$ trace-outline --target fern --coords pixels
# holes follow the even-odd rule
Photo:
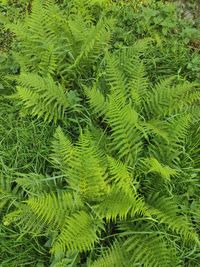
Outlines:
[[[63,224],[64,219],[65,221],[65,217],[72,208],[73,211],[73,207],[75,203],[73,203],[73,198],[70,194],[64,193],[66,194],[58,194],[58,197],[54,194],[49,194],[42,196],[38,198],[33,198],[28,200],[27,204],[33,214],[35,214],[40,220],[44,222],[44,224],[48,225],[50,224],[52,228],[57,229],[59,229]],[[53,206],[53,208],[54,212],[51,211]]]
[[[109,108],[106,115],[108,124],[112,130],[111,139],[112,137],[112,149],[117,152],[120,159],[126,159],[130,164],[134,164],[137,156],[141,149],[141,136],[138,125],[138,116],[137,112],[132,109],[130,105],[124,106],[121,101],[111,97],[109,102],[110,102]]]
[[[66,111],[69,107],[69,101],[65,92],[64,88],[60,85],[56,84],[51,77],[47,78],[43,78],[35,74],[28,74],[22,73],[19,78],[19,85],[17,88],[17,92],[15,95],[16,98],[20,99],[23,104],[22,112],[26,114],[31,114],[38,117],[38,118],[43,117],[47,121],[53,121],[55,122],[59,120],[63,119]]]
[[[151,172],[160,174],[164,179],[169,180],[170,180],[171,176],[173,176],[177,175],[177,170],[173,169],[168,166],[163,166],[157,159],[153,158],[148,158],[146,159],[145,159],[144,163],[147,167],[147,172],[150,173],[152,173]]]
[[[131,174],[128,169],[127,165],[126,165],[119,161],[117,161],[111,157],[108,157],[109,169],[110,176],[109,179],[117,188],[121,189],[126,192],[129,193],[136,190],[133,180],[133,178],[131,175]],[[135,183],[136,185],[136,180]]]
[[[94,243],[98,241],[98,235],[97,235],[103,226],[100,220],[99,223],[86,212],[80,209],[84,208],[83,204],[80,199],[67,192],[64,192],[59,194],[44,194],[37,197],[31,198],[27,201],[25,206],[21,206],[17,213],[10,213],[5,219],[6,224],[15,220],[19,225],[23,225],[23,231],[30,231],[35,234],[39,234],[44,231],[48,234],[52,234],[52,231],[57,232],[61,230],[61,234],[57,235],[52,247],[52,252],[55,253],[58,251],[65,251],[66,248],[73,251],[82,251],[90,249],[94,246]]]
[[[16,173],[13,180],[9,179],[7,184],[1,176],[0,196],[2,200],[1,209],[6,210],[3,220],[4,226],[17,228],[20,238],[28,235],[35,238],[49,249],[53,259],[53,264],[100,266],[135,266],[154,267],[183,266],[181,247],[187,247],[189,251],[193,246],[199,247],[198,224],[194,225],[198,220],[198,208],[191,210],[191,196],[199,196],[199,191],[194,184],[198,179],[199,132],[193,125],[200,119],[193,114],[198,110],[200,96],[197,84],[178,80],[174,77],[152,83],[148,78],[145,69],[145,58],[143,54],[148,44],[148,40],[138,42],[130,47],[111,52],[109,45],[111,20],[94,16],[97,1],[86,1],[82,0],[68,1],[66,10],[62,10],[52,1],[42,1],[34,0],[32,10],[23,22],[16,25],[8,25],[16,35],[22,52],[14,51],[21,68],[21,73],[17,79],[17,90],[14,96],[21,104],[21,112],[61,126],[57,128],[51,144],[52,152],[49,158],[53,166],[46,170],[47,174],[31,173]],[[79,126],[74,132],[75,124]],[[65,134],[70,131],[70,137]]]
[[[119,228],[123,229],[124,233],[127,237],[126,239],[115,240],[114,244],[110,248],[103,252],[97,260],[90,265],[93,267],[104,266],[102,267],[113,266],[135,266],[139,265],[148,266],[181,266],[181,260],[177,258],[175,246],[171,245],[171,247],[167,239],[164,235],[160,234],[156,231],[152,232],[146,227],[131,226],[122,226]]]
[[[149,196],[149,202],[152,206],[152,212],[156,212],[155,213],[159,221],[159,223],[163,223],[167,225],[168,228],[177,233],[181,235],[185,240],[190,241],[194,241],[198,243],[199,241],[198,235],[196,233],[193,228],[191,223],[187,220],[187,218],[180,214],[181,210],[179,210],[177,204],[172,198],[166,197],[165,196],[159,197],[159,194],[155,194],[153,197]]]
[[[110,221],[111,220],[115,221],[119,218],[120,220],[125,219],[129,216],[135,217],[133,216],[143,214],[149,215],[148,210],[148,209],[145,205],[144,201],[134,193],[130,194],[125,192],[122,190],[116,189],[116,187],[112,187],[110,193],[106,195],[102,202],[96,207],[96,209],[99,215],[106,218],[106,220]]]
[[[169,79],[164,80],[157,84],[149,94],[147,98],[147,101],[145,105],[145,112],[147,116],[151,116],[151,114],[156,117],[159,118],[170,116],[179,113],[187,112],[188,108],[187,99],[191,98],[195,100],[190,103],[193,104],[199,98],[198,94],[198,90],[194,90],[195,86],[195,84],[187,82],[180,84],[176,86],[172,87],[171,86],[173,79],[171,78],[167,78]]]
[[[44,192],[48,192],[53,189],[54,189],[56,183],[54,179],[52,177],[48,177],[46,176],[33,173],[26,174],[20,173],[15,175],[17,175],[17,177],[15,180],[16,183],[23,188],[23,190],[31,195],[36,195]]]
[[[53,245],[52,252],[61,251],[65,250],[65,246],[69,251],[82,251],[91,250],[94,246],[95,242],[99,241],[98,240],[98,235],[97,235],[102,227],[102,224],[90,216],[90,215],[83,211],[79,211],[81,212],[75,214],[69,218],[66,219],[65,225],[61,232],[61,233],[58,237],[57,241]]]
[[[92,29],[90,31],[88,36],[87,34],[87,39],[85,39],[83,44],[81,48],[81,52],[76,58],[70,69],[74,69],[85,68],[91,63],[89,62],[95,62],[101,54],[101,51],[103,47],[103,45],[106,45],[106,40],[107,32],[105,28],[105,24],[103,21],[99,21],[97,25]]]
[[[131,235],[127,239],[124,243],[124,246],[130,254],[131,256],[129,261],[133,263],[134,264],[141,264],[144,266],[159,266],[157,267],[166,266],[179,266],[177,265],[173,265],[177,263],[176,262],[175,260],[173,263],[173,256],[175,249],[171,248],[167,246],[167,242],[165,241],[163,236],[156,233],[156,231],[149,234],[137,233],[137,230],[136,233]]]
[[[121,98],[121,102],[126,93],[126,77],[123,72],[119,67],[120,66],[120,62],[118,57],[114,55],[107,55],[106,60],[107,65],[106,66],[106,76],[108,84],[110,84],[110,89],[113,94]]]
[[[101,202],[95,207],[95,211],[108,222],[113,222],[119,225],[122,237],[128,235],[127,239],[121,244],[123,253],[131,266],[135,264],[146,266],[181,266],[181,261],[176,254],[176,249],[171,242],[172,233],[185,242],[198,244],[199,238],[193,227],[189,217],[185,216],[175,198],[169,197],[173,192],[176,185],[176,180],[181,174],[179,161],[184,152],[185,143],[192,121],[190,111],[198,102],[198,90],[195,84],[186,82],[177,85],[174,77],[162,81],[155,85],[148,84],[143,63],[139,62],[137,54],[131,56],[131,51],[125,65],[126,51],[119,55],[106,55],[101,77],[91,90],[86,88],[85,92],[89,100],[89,104],[98,117],[102,117],[107,126],[108,144],[110,148],[108,160],[108,179],[112,185],[109,192],[103,197]],[[109,266],[113,259],[113,264],[117,266],[116,259],[120,262],[119,266],[123,266],[123,257],[118,251],[119,259],[115,253],[115,248],[109,248],[98,260],[94,262],[94,266]],[[136,221],[152,221],[153,223],[148,230],[136,230],[131,235],[131,230],[127,230],[129,219],[132,224]],[[145,193],[144,200],[137,192]],[[161,251],[161,255],[157,256],[157,251]],[[160,232],[156,233],[155,226]],[[189,102],[187,97],[192,98]],[[164,193],[160,196],[159,191]],[[137,180],[139,184],[133,182]]]
[[[106,182],[105,167],[102,162],[99,158],[99,153],[98,149],[94,147],[94,142],[90,136],[89,131],[81,135],[76,145],[77,146],[72,147],[68,140],[64,137],[63,133],[58,128],[56,138],[54,142],[53,149],[58,154],[54,154],[54,159],[56,162],[60,162],[60,156],[61,156],[63,170],[66,175],[66,179],[69,185],[72,189],[77,191],[77,193],[81,194],[83,198],[90,200],[97,198],[104,194],[108,189],[107,183]],[[63,155],[61,154],[60,145],[63,152]],[[55,157],[58,155],[59,157]]]
[[[53,31],[57,28],[53,26],[56,21],[55,13],[59,14],[59,10],[54,4],[49,1],[44,6],[41,1],[36,1],[33,2],[31,15],[27,16],[24,23],[14,24],[8,26],[17,36],[21,42],[22,53],[17,53],[16,56],[21,66],[23,71],[29,71],[36,72],[42,75],[51,73],[52,74],[54,73],[57,66],[57,61],[56,40],[58,31]],[[59,21],[61,20],[57,20],[57,26]]]
[[[103,115],[105,116],[106,110],[107,112],[108,104],[103,94],[96,87],[96,85],[94,85],[91,89],[85,86],[84,87],[84,91],[86,95],[89,100],[88,101],[93,110],[94,113],[99,116],[99,117]]]
[[[56,129],[56,131],[54,135],[54,139],[52,142],[52,153],[51,157],[53,161],[55,166],[62,170],[66,170],[73,154],[74,148],[72,144],[69,139],[65,136],[61,128],[60,127]]]
[[[128,84],[128,88],[130,88],[130,92],[132,101],[133,101],[133,105],[141,110],[142,100],[143,102],[147,93],[147,86],[148,84],[145,72],[144,66],[145,65],[141,62],[136,61],[131,64],[129,72],[130,72],[131,78],[129,83]]]
[[[91,267],[99,267],[120,266],[128,266],[126,265],[131,263],[128,260],[128,253],[126,253],[126,251],[122,249],[122,244],[118,241],[116,240],[112,246],[101,254],[101,256],[95,261],[91,264]]]
[[[92,200],[99,197],[107,191],[107,185],[105,179],[106,179],[104,165],[103,167],[101,161],[98,157],[98,152],[92,143],[89,136],[87,134],[81,136],[78,142],[76,147],[72,158],[70,162],[68,172],[67,174],[70,187],[76,190],[84,197]]]
[[[65,16],[64,13],[54,2],[49,0],[43,3],[41,1],[35,0],[32,5],[32,10],[31,14],[26,16],[25,20],[16,24],[8,24],[7,27],[11,29],[18,37],[22,51],[21,53],[16,52],[15,56],[20,64],[22,71],[27,72],[33,72],[42,76],[46,76],[50,74],[53,76],[57,75],[63,78],[63,82],[66,82],[66,78],[70,79],[75,76],[82,75],[88,75],[84,68],[88,71],[101,55],[107,45],[109,38],[109,25],[112,24],[109,20],[105,21],[101,20],[95,25],[92,15],[85,7],[83,9],[87,12],[84,14],[80,14],[78,7],[80,8],[79,3],[74,3],[74,7],[68,8],[68,17]]]

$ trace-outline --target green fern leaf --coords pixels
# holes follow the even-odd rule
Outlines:
[[[108,124],[112,130],[111,139],[112,137],[112,149],[116,152],[120,159],[125,159],[129,164],[134,164],[136,158],[141,149],[141,140],[143,136],[140,131],[137,112],[132,109],[130,105],[124,106],[123,105],[120,100],[115,99],[110,97],[109,102],[109,108],[106,115]]]
[[[100,91],[100,90],[96,88],[96,85],[94,85],[90,90],[88,87],[84,86],[84,90],[86,95],[89,100],[88,101],[93,110],[94,110],[95,114],[98,114],[98,116],[106,115],[105,114],[108,108],[108,104],[104,96]]]
[[[158,161],[157,159],[153,158],[148,158],[144,160],[144,163],[148,169],[147,170],[148,173],[152,173],[151,172],[160,174],[165,180],[169,181],[171,177],[172,176],[176,176],[177,174],[177,170],[175,169],[170,168],[169,166],[165,166]]]
[[[130,263],[128,259],[128,253],[122,248],[122,244],[119,241],[115,240],[111,247],[106,250],[102,252],[101,256],[95,261],[91,264],[91,267],[108,267],[112,266],[121,267],[125,267],[129,265]]]
[[[51,158],[56,166],[60,169],[64,171],[66,171],[67,168],[72,157],[74,149],[72,144],[69,139],[65,136],[61,128],[59,127],[58,126],[54,135],[54,139],[52,142],[52,153]]]
[[[20,85],[17,88],[16,98],[19,98],[22,102],[24,104],[23,109],[26,113],[31,114],[39,118],[44,116],[44,120],[49,121],[55,121],[55,122],[64,117],[66,111],[69,107],[69,102],[65,93],[64,88],[60,85],[56,84],[51,77],[47,78],[42,78],[35,74],[28,74],[23,73],[20,76],[18,81]]]
[[[158,193],[153,196],[148,198],[149,203],[152,207],[152,209],[151,214],[155,213],[158,219],[159,223],[163,223],[164,224],[170,229],[181,236],[187,241],[194,242],[198,244],[199,244],[199,238],[197,234],[194,230],[191,224],[187,219],[187,218],[180,214],[181,211],[179,210],[175,201],[171,198],[163,196],[160,197]]]
[[[74,149],[73,155],[69,163],[69,167],[67,173],[67,180],[71,188],[75,190],[85,198],[89,200],[95,199],[106,193],[108,189],[108,186],[106,181],[105,166],[102,165],[102,161],[99,158],[99,153],[97,148],[95,148],[94,143],[88,131],[86,133],[81,135]]]
[[[100,216],[106,218],[107,222],[111,220],[115,221],[118,219],[123,220],[121,219],[126,219],[129,214],[132,218],[136,215],[144,214],[149,215],[147,208],[145,205],[144,201],[133,192],[132,194],[128,193],[127,193],[122,190],[117,189],[114,185],[111,189],[110,193],[105,196],[103,200],[96,208],[97,211]]]
[[[66,249],[69,251],[80,251],[78,252],[84,251],[91,250],[94,246],[97,241],[98,243],[98,234],[102,227],[102,223],[96,219],[92,218],[89,214],[83,211],[79,211],[81,212],[77,213],[70,217],[66,218],[65,226],[64,227],[61,232],[61,233],[55,243],[53,244],[52,251],[54,253],[57,251],[66,251]]]
[[[136,192],[136,190],[135,186],[136,182],[133,181],[133,178],[128,170],[128,166],[119,161],[118,161],[113,158],[108,156],[109,169],[110,175],[109,180],[118,188],[123,190],[124,192],[131,193],[134,191]]]

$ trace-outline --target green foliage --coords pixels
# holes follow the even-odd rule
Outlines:
[[[27,15],[24,21],[13,24],[8,24],[8,26],[16,35],[19,40],[18,46],[19,46],[18,50],[15,55],[21,66],[21,70],[26,72],[28,71],[36,73],[44,76],[50,74],[65,81],[75,76],[79,76],[80,69],[85,69],[85,75],[88,75],[90,72],[93,65],[101,55],[102,51],[106,48],[109,36],[108,25],[103,20],[99,20],[95,26],[88,17],[82,13],[82,15],[74,13],[74,9],[72,7],[69,11],[68,17],[64,16],[63,11],[58,8],[59,7],[49,0],[45,5],[40,1],[34,1],[32,4],[32,10],[31,15]]]
[[[143,1],[127,2],[78,0],[74,1],[43,1],[35,0],[28,3],[20,1],[19,6],[23,10],[24,18],[17,19],[17,12],[13,17],[8,14],[9,20],[4,19],[6,29],[15,34],[8,52],[1,55],[4,65],[1,69],[0,116],[0,166],[0,265],[8,267],[18,266],[85,267],[139,266],[150,267],[195,267],[200,265],[199,210],[199,193],[200,133],[199,129],[200,109],[200,93],[198,77],[198,52],[192,53],[188,45],[194,41],[193,36],[198,31],[197,24],[193,25],[180,17],[174,4],[168,4],[161,1]],[[4,7],[7,11],[11,2],[5,3]],[[167,41],[170,36],[173,42]]]
[[[38,240],[34,238],[29,239],[31,238],[28,236],[19,238],[19,234],[17,229],[10,229],[7,227],[1,225],[0,236],[0,243],[1,247],[0,249],[1,253],[0,262],[1,266],[9,267],[11,266],[15,267],[20,266],[32,266],[36,267],[41,266],[45,266],[45,261],[47,264],[49,260],[47,254],[48,253],[46,249],[40,244],[39,244]],[[43,258],[43,262],[39,259]],[[18,240],[17,242],[15,241]]]
[[[26,74],[24,73],[20,75],[18,83],[19,85],[17,88],[16,98],[19,98],[24,105],[24,109],[22,112],[26,114],[31,114],[36,116],[39,118],[44,117],[46,121],[57,121],[63,119],[64,115],[66,111],[69,106],[69,102],[65,93],[65,89],[60,85],[55,83],[51,77],[47,78],[42,78],[35,74]]]
[[[95,116],[103,116],[104,124],[108,125],[105,132],[105,138],[110,152],[104,151],[99,140],[97,144],[89,129],[84,131],[76,142],[69,140],[59,127],[56,132],[52,147],[53,152],[51,157],[55,166],[64,174],[63,189],[57,193],[48,193],[37,191],[38,197],[32,197],[32,192],[26,190],[29,196],[25,203],[17,204],[18,208],[4,217],[4,224],[15,223],[25,233],[29,232],[36,236],[44,235],[51,240],[51,250],[52,254],[71,252],[82,252],[92,250],[96,244],[101,244],[100,236],[106,231],[104,219],[110,226],[114,223],[119,229],[124,249],[124,255],[129,258],[128,253],[133,250],[137,253],[129,259],[130,264],[141,263],[145,266],[169,266],[171,259],[171,252],[176,250],[170,238],[173,233],[181,240],[199,245],[199,238],[189,218],[181,213],[184,211],[179,202],[172,200],[169,184],[174,187],[176,183],[172,178],[181,175],[181,169],[179,164],[189,127],[194,122],[190,114],[192,108],[198,105],[199,93],[196,83],[178,82],[173,79],[166,79],[153,86],[147,82],[144,66],[140,63],[137,52],[133,49],[106,56],[101,78],[91,90],[101,90],[101,84],[104,84],[104,92],[95,95],[89,92],[89,87],[85,89],[92,109],[96,110]],[[148,226],[153,235],[138,236],[134,235],[124,239],[132,230],[127,230],[128,222],[137,228],[137,220],[152,221],[153,225]],[[106,256],[99,260],[104,265],[111,260]],[[162,252],[162,264],[160,258],[156,258],[158,247]],[[38,79],[32,79],[34,86],[43,83]],[[140,225],[140,231],[145,232],[145,223]],[[159,229],[160,234],[156,234],[154,226]],[[103,113],[104,102],[106,100],[106,108]],[[182,259],[174,257],[178,263]],[[149,249],[152,245],[156,252]],[[136,71],[137,64],[141,67]],[[97,96],[101,94],[100,102]],[[153,182],[156,177],[158,183]],[[120,64],[127,61],[126,65]],[[20,179],[18,184],[22,185]],[[159,185],[163,186],[162,190]]]
[[[182,8],[177,4],[183,1],[179,1],[152,1],[141,1],[145,4],[138,3],[139,1],[127,2],[122,9],[118,4],[112,10],[116,18],[117,22],[113,32],[112,44],[116,49],[125,46],[130,45],[138,39],[146,37],[151,37],[154,41],[153,45],[149,47],[148,52],[145,56],[147,69],[149,72],[150,76],[156,79],[157,76],[168,76],[176,74],[180,74],[189,78],[192,80],[199,78],[199,58],[198,54],[199,48],[199,29],[198,18],[196,22],[193,13],[191,19],[185,19],[182,15]],[[184,3],[188,3],[190,1],[184,1]],[[186,14],[188,11],[186,8]]]
[[[50,142],[53,131],[54,133],[54,128],[42,122],[30,121],[27,119],[23,119],[19,118],[18,113],[18,107],[17,107],[9,102],[3,97],[0,101],[0,133],[1,137],[0,148],[0,156],[1,162],[0,164],[2,171],[8,169],[3,166],[19,171],[24,170],[32,172],[37,172],[46,173],[46,169],[49,164],[47,158],[50,150],[47,144]]]

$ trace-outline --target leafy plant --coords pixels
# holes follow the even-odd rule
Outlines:
[[[199,245],[199,239],[191,220],[191,214],[185,215],[181,202],[176,200],[176,194],[172,188],[176,186],[176,180],[181,174],[180,158],[185,155],[183,149],[190,125],[196,121],[196,117],[192,116],[193,110],[199,104],[199,91],[196,85],[188,82],[180,83],[173,79],[164,80],[152,87],[147,80],[143,64],[138,58],[138,53],[135,47],[131,47],[116,53],[106,55],[104,65],[99,71],[103,73],[92,88],[84,87],[87,97],[95,116],[92,120],[95,125],[101,128],[97,118],[102,118],[106,127],[103,135],[108,149],[104,149],[101,140],[88,129],[81,133],[78,141],[74,144],[66,137],[60,128],[56,131],[51,158],[64,177],[62,191],[54,190],[47,193],[45,189],[38,192],[36,196],[32,196],[30,185],[27,200],[23,203],[18,202],[18,208],[5,216],[4,221],[7,225],[14,222],[24,233],[30,233],[34,236],[45,235],[49,240],[53,255],[69,253],[79,253],[80,257],[83,253],[101,248],[106,239],[114,244],[95,261],[90,266],[110,266],[111,263],[116,264],[129,261],[130,264],[142,264],[146,266],[178,266],[179,262],[183,261],[176,248],[181,240],[193,244]],[[172,238],[174,233],[177,237],[176,246]],[[16,179],[16,183],[21,187],[21,180]],[[111,230],[111,237],[107,232],[108,226]],[[113,240],[114,228],[118,229]],[[158,248],[162,251],[161,256],[157,254]],[[121,246],[121,253],[117,251],[117,246]],[[90,255],[92,262],[94,255]]]
[[[19,40],[19,51],[16,56],[21,66],[21,70],[26,72],[29,71],[45,76],[49,74],[64,79],[78,75],[81,67],[82,72],[85,68],[85,73],[87,73],[90,67],[99,57],[104,49],[108,39],[107,25],[103,20],[99,20],[98,25],[91,24],[91,19],[86,16],[77,14],[73,12],[73,8],[70,9],[68,19],[64,16],[63,11],[50,1],[46,4],[42,4],[41,1],[33,1],[31,14],[26,17],[24,22],[19,22],[8,26],[17,36]]]
[[[181,74],[187,73],[189,54],[186,42],[181,44],[183,55],[177,55],[178,42],[182,37],[173,30],[178,19],[174,5],[150,2],[130,4],[123,1],[119,4],[122,11],[117,19],[125,12],[125,17],[131,5],[133,12],[130,18],[126,17],[129,22],[122,21],[124,44],[119,44],[116,35],[120,27],[113,19],[119,6],[112,1],[91,1],[87,0],[65,1],[40,1],[36,0],[31,3],[30,14],[26,13],[25,20],[5,24],[17,36],[13,48],[14,62],[20,65],[18,71],[12,71],[10,65],[4,72],[9,74],[12,86],[9,92],[2,91],[0,111],[0,133],[4,137],[0,143],[0,197],[1,221],[0,225],[1,245],[0,263],[4,266],[52,266],[91,267],[130,266],[159,267],[198,266],[200,262],[199,255],[199,161],[200,142],[198,125],[200,116],[200,92],[196,72],[191,72],[182,78]],[[131,33],[136,34],[131,36],[129,30],[133,19],[142,18]],[[167,39],[170,34],[175,36],[170,49]],[[171,68],[171,59],[177,64]],[[177,72],[179,64],[184,71]],[[13,88],[15,93],[8,97]],[[125,40],[130,34],[130,41]]]

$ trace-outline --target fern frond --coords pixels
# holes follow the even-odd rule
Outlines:
[[[102,53],[103,49],[105,49],[105,46],[108,41],[108,33],[106,29],[105,23],[103,21],[99,21],[96,26],[89,30],[89,35],[88,33],[87,37],[82,45],[81,50],[79,54],[70,68],[72,70],[78,70],[81,68],[85,68],[93,62],[94,62],[99,58]]]
[[[161,120],[155,119],[153,120],[151,120],[143,122],[142,124],[145,129],[145,130],[149,135],[152,134],[162,138],[168,143],[170,142],[169,139],[168,126],[169,126],[167,122],[165,120]]]
[[[106,181],[105,168],[102,164],[102,162],[99,158],[98,153],[98,149],[94,145],[94,144],[89,134],[90,133],[86,133],[81,135],[79,140],[74,149],[74,152],[69,164],[69,167],[67,175],[67,179],[71,188],[72,188],[82,195],[82,197],[91,200],[99,197],[102,195],[108,190]]]
[[[179,147],[178,146],[178,145],[183,144],[188,134],[189,129],[191,120],[191,116],[187,114],[183,114],[183,115],[176,116],[169,120],[169,127],[168,125],[169,133],[169,138],[171,146]]]
[[[19,225],[23,226],[23,231],[31,232],[35,234],[45,233],[45,235],[52,235],[52,230],[54,233],[54,240],[51,252],[54,253],[68,250],[75,251],[83,251],[90,250],[98,240],[98,236],[103,228],[103,224],[98,218],[94,218],[89,214],[83,210],[84,206],[79,197],[67,192],[63,192],[58,194],[44,194],[37,197],[30,198],[27,200],[25,205],[21,206],[17,213],[11,213],[5,218],[5,222],[11,221],[18,222]],[[57,233],[60,231],[59,236]]]
[[[185,216],[181,214],[181,210],[179,209],[178,208],[177,203],[171,198],[163,196],[159,196],[159,194],[154,194],[154,196],[149,196],[148,201],[152,208],[151,213],[156,215],[158,219],[158,222],[164,224],[169,229],[178,234],[184,239],[187,241],[194,242],[198,244],[199,244],[199,238],[197,234],[194,230],[191,223],[190,222]]]
[[[170,78],[164,80],[157,84],[149,94],[147,98],[147,102],[145,105],[145,111],[147,116],[152,115],[158,118],[161,117],[165,117],[180,113],[187,112],[188,106],[199,100],[199,92],[196,90],[194,90],[196,84],[194,83],[185,82],[181,84],[179,84],[173,87],[171,86],[173,78],[174,77],[170,77]]]
[[[151,157],[159,158],[165,165],[177,164],[177,163],[180,159],[180,155],[184,153],[184,146],[186,139],[186,137],[189,131],[189,128],[191,124],[191,119],[190,114],[185,114],[181,115],[178,115],[170,118],[164,122],[164,125],[161,121],[160,127],[164,127],[164,136],[163,135],[161,131],[162,135],[158,136],[154,136],[151,141],[148,148],[150,153]],[[165,133],[166,135],[166,139],[165,137]],[[165,138],[159,138],[163,137]]]
[[[113,186],[110,192],[105,196],[103,200],[96,208],[97,211],[100,216],[104,218],[108,221],[112,220],[115,221],[118,219],[122,220],[127,218],[128,215],[132,217],[143,214],[149,215],[147,208],[143,200],[139,197],[133,192],[132,194],[124,192],[124,191],[119,189],[118,190],[116,186]]]
[[[142,232],[137,234],[137,231],[127,238],[123,245],[127,250],[127,251],[131,256],[129,261],[134,265],[134,264],[138,264],[145,267],[162,267],[167,266],[165,267],[171,266],[173,253],[167,245],[167,243],[164,239],[162,235],[160,235],[155,232],[153,232],[149,234],[142,233]]]
[[[131,263],[130,262],[128,259],[129,259],[128,254],[123,248],[121,243],[119,241],[115,240],[113,244],[109,248],[102,252],[102,254],[98,257],[96,261],[94,261],[91,265],[91,267],[109,267],[113,266],[120,267],[124,267],[129,266],[127,265]]]
[[[72,157],[74,148],[73,147],[72,143],[70,141],[63,132],[61,128],[62,127],[58,127],[54,135],[54,139],[52,142],[52,153],[51,158],[57,167],[58,167],[62,170],[66,170]]]
[[[142,103],[140,102],[145,98],[146,92],[147,94],[148,81],[145,70],[144,64],[139,58],[139,54],[140,48],[138,52],[135,46],[135,45],[131,48],[126,48],[121,51],[119,56],[120,60],[120,62],[119,66],[123,71],[127,78],[126,89],[126,98],[128,99],[132,99],[135,108],[136,107],[141,108]]]
[[[169,106],[169,102],[171,98],[172,94],[171,93],[171,86],[173,79],[172,77],[169,78],[161,81],[153,88],[152,92],[147,95],[146,103],[144,103],[146,117],[150,119],[151,119],[153,115],[155,117],[159,117],[163,115],[163,113],[162,113],[164,108]]]
[[[45,76],[49,74],[53,75],[55,71],[56,68],[57,70],[57,56],[55,52],[52,48],[53,47],[47,47],[46,51],[41,54],[41,61],[38,65],[38,69],[39,69],[38,73]]]
[[[68,11],[68,15],[73,18],[77,16],[82,18],[85,23],[90,24],[94,22],[94,16],[92,14],[91,10],[92,4],[90,0],[72,0],[74,1],[69,1]]]
[[[141,101],[145,96],[147,89],[148,82],[143,62],[140,60],[140,56],[144,53],[147,48],[149,44],[150,40],[147,38],[148,39],[139,40],[135,42],[132,46],[121,49],[118,57],[120,61],[119,68],[121,68],[126,76],[127,77],[126,92],[126,97],[127,99],[132,98],[134,104],[135,109],[136,107],[141,108]]]
[[[130,89],[131,98],[135,107],[137,108],[138,107],[141,111],[141,105],[145,98],[147,91],[148,82],[145,71],[144,66],[142,62],[141,62],[136,61],[131,64],[126,66],[126,70],[129,72],[130,80],[127,85]]]
[[[98,114],[98,116],[106,115],[105,114],[108,108],[108,104],[107,101],[104,96],[100,91],[101,90],[97,89],[96,85],[93,85],[93,87],[91,89],[85,86],[84,85],[84,90],[86,95],[89,100],[88,101],[92,109],[94,110],[95,114]]]
[[[163,127],[168,127],[165,129],[167,136],[167,140],[162,139],[158,137],[154,137],[152,141],[149,145],[149,150],[151,155],[156,158],[160,158],[165,165],[171,165],[172,162],[176,162],[179,161],[179,158],[182,153],[184,153],[184,146],[191,122],[191,115],[186,113],[186,114],[174,116],[165,121],[165,126]],[[164,142],[167,145],[163,146]]]
[[[40,174],[31,173],[27,174],[19,173],[21,174],[18,174],[16,179],[16,183],[23,188],[24,191],[31,195],[36,195],[41,193],[48,192],[54,188],[53,179],[49,180],[50,177],[45,176]]]
[[[118,100],[114,98],[110,97],[109,102],[109,106],[108,110],[106,114],[106,120],[109,126],[111,127],[112,131],[111,135],[112,141],[111,145],[112,149],[116,152],[120,159],[125,159],[129,164],[134,164],[137,156],[141,149],[141,140],[143,136],[140,131],[138,115],[136,111],[132,109],[130,105],[125,106],[121,103],[120,99]]]
[[[120,98],[122,102],[123,100],[125,103],[126,89],[126,77],[123,72],[121,68],[120,70],[120,61],[118,57],[114,55],[107,55],[106,58],[106,64],[107,62],[106,69],[106,77],[107,82],[110,87],[110,90],[115,97],[116,99],[117,97]]]
[[[198,88],[197,89],[198,84],[186,81],[186,82],[176,85],[172,90],[172,98],[173,98],[170,104],[168,113],[169,115],[173,112],[174,113],[187,113],[188,108],[192,107],[190,106],[198,105],[198,103],[200,99],[200,92]]]
[[[66,218],[65,225],[62,230],[55,243],[54,243],[51,252],[55,253],[58,251],[66,251],[66,249],[69,251],[78,251],[80,252],[90,250],[94,247],[95,243],[98,242],[98,235],[103,226],[102,225],[101,221],[100,220],[99,222],[97,218],[92,218],[88,213],[84,211],[79,211],[81,212],[76,213],[70,217]]]
[[[55,121],[55,122],[64,117],[66,111],[69,107],[69,102],[65,93],[64,88],[60,85],[56,84],[51,77],[46,78],[42,78],[35,74],[30,74],[22,73],[19,78],[19,85],[17,89],[16,97],[20,99],[24,105],[23,108],[26,113],[31,114],[39,118],[43,116],[45,121]]]
[[[48,226],[48,224],[51,228],[55,229],[58,229],[62,227],[65,222],[65,217],[74,211],[79,209],[83,207],[83,205],[81,201],[77,196],[73,196],[73,195],[67,192],[62,192],[64,193],[56,194],[44,194],[36,198],[32,198],[28,199],[27,203],[28,207],[35,216],[37,218],[41,221]]]
[[[170,168],[169,166],[165,166],[159,162],[156,158],[148,158],[144,160],[144,163],[147,168],[147,172],[149,173],[154,172],[152,173],[157,173],[166,180],[170,181],[171,176],[173,176],[177,175],[177,170],[175,169]]]
[[[73,43],[77,43],[77,45],[80,45],[80,49],[81,49],[81,45],[87,37],[88,33],[88,29],[87,25],[82,17],[77,15],[68,21],[68,23],[71,33],[73,39],[69,40],[70,42],[71,40],[71,46]],[[78,55],[80,51],[77,51],[76,49],[74,56],[78,56]],[[73,50],[73,47],[72,48]]]
[[[30,232],[36,235],[43,233],[49,234],[49,231],[57,231],[64,226],[66,216],[68,216],[72,213],[83,208],[83,204],[79,197],[67,192],[62,192],[57,194],[53,193],[42,193],[36,197],[31,197],[24,203],[26,204],[19,205],[19,207],[14,214],[12,212],[8,214],[5,218],[6,221],[10,221],[10,223],[15,223],[22,227],[24,232]]]
[[[122,48],[119,54],[120,60],[124,65],[125,67],[127,62],[132,62],[139,58],[148,48],[152,40],[150,39],[152,38],[143,38],[145,39],[140,39],[138,40],[132,45],[128,47]]]
[[[111,181],[116,187],[117,188],[122,189],[124,192],[131,193],[134,191],[136,192],[136,189],[134,183],[133,178],[128,170],[128,168],[127,164],[123,164],[122,162],[118,161],[113,158],[109,156],[108,155],[109,171],[110,175],[109,177],[109,181]],[[135,183],[136,185],[136,182]]]
[[[32,10],[31,14],[26,16],[24,23],[20,23],[8,25],[8,26],[16,35],[20,42],[20,53],[14,53],[19,62],[21,66],[22,71],[29,71],[41,74],[41,75],[50,74],[54,74],[57,67],[58,59],[57,54],[57,50],[59,46],[58,42],[59,24],[60,22],[57,18],[59,13],[61,18],[62,17],[60,12],[57,6],[53,2],[49,1],[45,4],[37,0],[32,3]]]

